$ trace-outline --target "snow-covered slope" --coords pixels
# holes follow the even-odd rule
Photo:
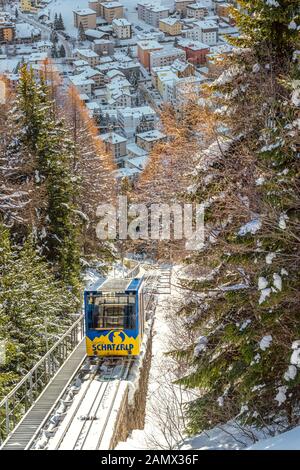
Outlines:
[[[247,450],[300,450],[300,425],[291,430],[271,438],[264,439],[249,447]]]

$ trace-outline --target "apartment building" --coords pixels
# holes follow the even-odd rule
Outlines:
[[[92,0],[88,2],[88,7],[94,11],[96,12],[96,16],[101,16],[100,0]]]
[[[172,36],[180,35],[181,34],[182,26],[179,20],[175,18],[169,17],[168,18],[162,19],[159,22],[159,29],[165,33],[166,34]]]
[[[39,1],[37,0],[20,0],[20,8],[22,12],[31,13],[35,13],[38,11],[39,7]]]
[[[150,54],[150,70],[154,67],[159,67],[171,65],[176,59],[180,59],[184,60],[186,59],[186,55],[185,51],[179,48],[173,47],[166,47],[162,49],[157,51],[152,51]]]
[[[209,12],[207,4],[199,3],[192,3],[194,4],[187,5],[187,17],[190,18],[201,19],[203,18],[209,14]]]
[[[201,65],[205,64],[207,59],[207,55],[209,54],[210,50],[209,46],[198,41],[191,41],[188,39],[183,39],[178,42],[178,47],[182,48],[186,53],[186,59],[190,62],[195,65]]]
[[[9,21],[4,21],[4,18],[2,22],[0,17],[0,43],[2,43],[6,44],[11,43],[14,41],[16,32],[16,28],[15,24]]]
[[[137,129],[143,121],[143,129],[150,130],[154,128],[157,117],[156,113],[151,107],[147,106],[141,106],[132,108],[128,107],[123,109],[118,109],[117,116],[118,123],[121,129],[123,134],[128,138],[132,138],[135,134]]]
[[[112,21],[112,25],[115,35],[116,33],[117,38],[121,40],[124,39],[130,39],[132,34],[132,29],[131,24],[127,19],[123,18],[117,18]]]
[[[208,45],[214,45],[218,43],[218,38],[219,28],[215,21],[205,20],[201,20],[195,22],[190,29],[186,29],[184,32],[184,36],[189,39],[196,40]]]
[[[113,55],[114,51],[114,45],[113,41],[106,39],[97,39],[93,41],[93,43],[92,47],[94,52],[101,56],[105,55],[109,56]]]
[[[167,136],[158,130],[150,130],[152,131],[147,131],[142,133],[136,134],[136,144],[140,147],[148,152],[150,152],[157,143],[163,142],[167,140]]]
[[[157,5],[154,3],[145,3],[141,2],[137,4],[138,14],[138,18],[143,21],[157,28],[159,27],[159,22],[160,20],[168,17],[169,15],[169,8],[161,5]]]
[[[161,50],[163,49],[163,46],[156,41],[154,40],[144,40],[137,42],[137,51],[138,59],[143,66],[147,69],[150,70],[150,56],[151,52]]]
[[[127,151],[126,145],[128,140],[124,137],[114,132],[111,132],[107,134],[104,134],[100,136],[103,141],[105,145],[106,152],[111,153],[118,163],[118,160],[126,155]]]
[[[102,16],[107,22],[111,24],[113,20],[119,18],[123,18],[124,16],[124,8],[122,4],[116,1],[113,1],[109,2],[104,2],[100,3],[100,16]]]
[[[95,11],[89,8],[84,8],[86,9],[79,9],[73,10],[74,22],[74,26],[79,29],[80,22],[85,30],[90,29],[95,29],[96,27],[96,15]]]
[[[74,52],[74,58],[77,62],[77,60],[82,60],[87,62],[89,66],[94,67],[100,63],[100,59],[99,55],[95,52],[89,49],[75,49]]]
[[[175,7],[176,11],[180,12],[183,18],[184,17],[185,17],[187,13],[187,6],[191,4],[195,3],[195,0],[175,0]]]

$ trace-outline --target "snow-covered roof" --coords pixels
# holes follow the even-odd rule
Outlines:
[[[73,62],[73,65],[76,67],[80,67],[89,65],[88,64],[88,62],[84,60],[80,59],[82,60],[77,60]]]
[[[114,20],[113,18],[112,24],[118,26],[122,27],[123,26],[129,26],[132,24],[125,18],[115,18]]]
[[[106,33],[95,29],[86,29],[85,31],[85,35],[88,36],[93,37],[99,39],[100,39],[107,34]]]
[[[157,75],[160,81],[164,82],[165,81],[176,80],[174,81],[178,80],[178,77],[174,71],[170,70],[161,70],[157,72]]]
[[[94,85],[95,83],[93,80],[89,79],[87,79],[81,75],[76,75],[72,76],[69,76],[69,80],[71,81],[74,86],[85,85]]]
[[[178,43],[179,46],[188,48],[192,50],[210,49],[210,46],[202,42],[184,38],[182,39],[180,39]]]
[[[111,1],[113,2],[104,2],[102,3],[103,7],[108,8],[115,8],[122,7],[123,9],[123,5],[120,3],[116,1]]]
[[[195,25],[199,27],[200,29],[204,30],[209,29],[209,30],[213,29],[214,30],[218,30],[218,26],[215,21],[211,20],[200,20],[196,22],[195,21]]]
[[[168,17],[166,18],[159,19],[161,20],[159,21],[168,25],[172,26],[179,22],[178,18]]]
[[[147,155],[148,154],[146,150],[142,148],[135,143],[129,143],[131,144],[127,144],[127,151],[137,156],[136,157],[132,159],[134,160],[136,158],[140,158]]]
[[[203,1],[201,2],[196,2],[192,4],[188,5],[187,4],[187,8],[193,9],[195,10],[204,8],[205,9],[211,8],[211,2],[207,3]]]
[[[93,111],[97,109],[100,109],[100,105],[96,102],[93,101],[93,102],[86,103],[86,106],[88,109]]]
[[[137,107],[133,108],[129,108],[129,107],[121,109],[118,110],[118,114],[122,115],[124,118],[127,117],[134,115],[134,117],[141,117],[144,115],[150,115],[155,117],[156,113],[151,107],[146,105],[146,106]]]
[[[140,48],[145,50],[158,49],[162,49],[163,47],[162,45],[158,43],[158,41],[151,39],[147,40],[138,41],[137,44]]]
[[[86,57],[90,58],[94,58],[99,57],[97,53],[90,49],[75,49],[74,51],[74,55],[77,54]]]
[[[80,94],[79,97],[82,101],[89,101],[90,98],[89,97],[87,94]]]
[[[111,133],[103,134],[101,135],[101,139],[105,142],[112,143],[110,144],[115,144],[127,142],[127,139],[124,137],[114,132],[109,132]]]
[[[46,52],[35,52],[31,54],[28,59],[29,62],[40,62],[46,60],[47,58],[48,57]]]
[[[183,72],[187,67],[191,65],[191,64],[182,60],[178,59],[176,59],[172,64],[171,66],[173,70],[180,71],[178,72]]]
[[[112,69],[108,71],[106,75],[109,79],[112,79],[117,76],[124,77],[125,77],[123,73],[123,72],[120,71],[116,69]]]
[[[37,36],[41,33],[40,29],[36,28],[31,25],[27,23],[17,23],[16,26],[16,37],[20,39],[32,38],[32,35]]]
[[[141,133],[137,134],[137,137],[141,138],[143,140],[150,142],[162,139],[166,137],[167,136],[158,130],[151,130]]]
[[[85,8],[83,9],[77,9],[73,10],[73,12],[80,16],[90,15],[92,14],[96,15],[96,12],[93,10],[89,8]]]
[[[95,76],[96,75],[101,75],[101,72],[98,70],[91,67],[86,67],[81,71],[80,76],[87,78],[91,78]]]
[[[38,41],[36,44],[37,48],[44,47],[50,47],[51,49],[52,45],[51,41],[45,40],[41,40],[43,41]]]
[[[130,167],[134,167],[142,170],[143,169],[144,169],[147,163],[148,157],[148,156],[149,155],[145,154],[143,155],[129,159],[126,163],[126,166],[130,168]],[[128,146],[127,149],[128,151]],[[143,150],[142,148],[141,150]]]
[[[130,168],[122,168],[113,172],[116,178],[128,177],[132,177],[138,173],[142,170]]]
[[[163,49],[154,51],[151,52],[151,58],[169,57],[174,56],[185,56],[185,52],[181,49],[174,47],[164,47]]]

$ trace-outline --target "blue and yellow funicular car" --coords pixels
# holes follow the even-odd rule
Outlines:
[[[144,310],[142,290],[143,278],[121,279],[112,278],[102,280],[85,290],[84,296],[85,308],[86,348],[88,356],[135,356],[139,355],[144,329]]]

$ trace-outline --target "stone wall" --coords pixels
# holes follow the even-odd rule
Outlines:
[[[151,363],[152,351],[152,324],[149,329],[147,342],[145,346],[145,351],[138,367],[138,371],[136,375],[135,381],[129,382],[120,407],[113,434],[110,444],[110,449],[114,449],[120,441],[125,441],[131,432],[135,429],[143,429],[145,424],[145,417],[146,401],[148,386],[148,381]]]

